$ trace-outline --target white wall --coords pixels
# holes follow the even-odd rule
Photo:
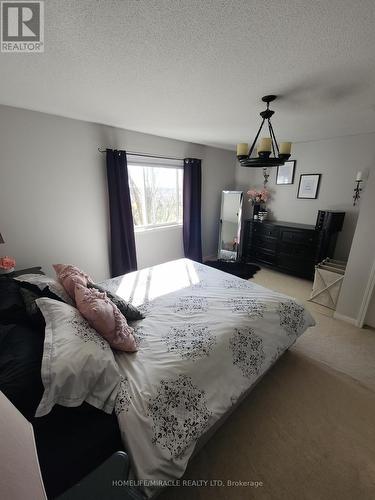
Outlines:
[[[370,303],[368,307],[367,313],[365,319],[365,324],[372,327],[373,328],[375,328],[375,289],[374,289]]]
[[[109,277],[109,252],[107,190],[105,170],[105,156],[97,151],[98,146],[128,149],[133,151],[179,157],[196,157],[202,159],[202,238],[204,255],[216,254],[221,190],[234,188],[233,152],[101,125],[0,105],[0,230],[6,242],[1,248],[1,255],[8,254],[16,258],[18,268],[40,265],[49,273],[53,262],[73,263],[88,271],[97,281]],[[181,229],[172,228],[168,231],[162,230],[136,236],[139,268],[183,256]]]
[[[175,226],[136,232],[135,235],[138,267],[142,268],[180,258],[184,256],[182,232],[181,226]]]
[[[363,197],[360,212],[346,271],[337,307],[336,312],[338,317],[342,316],[356,321],[359,317],[366,290],[375,258],[375,168],[372,168]]]
[[[336,249],[336,259],[347,259],[349,254],[361,203],[353,208],[352,202],[353,190],[355,186],[354,180],[358,170],[369,171],[374,164],[375,154],[375,134],[363,134],[359,135],[304,143],[294,144],[292,158],[297,160],[295,176],[293,185],[276,185],[276,168],[270,169],[270,175],[267,187],[271,190],[272,198],[266,207],[271,210],[271,217],[277,220],[310,224],[315,224],[318,209],[342,210],[346,212],[344,227],[338,238]],[[319,193],[317,200],[309,200],[297,199],[297,193],[300,174],[305,173],[322,173]],[[241,167],[236,165],[236,184],[239,189],[247,190],[251,187],[262,187],[263,180],[262,169],[254,169]],[[249,216],[249,204],[247,204],[247,215]]]

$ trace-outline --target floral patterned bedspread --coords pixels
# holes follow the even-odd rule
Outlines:
[[[103,282],[101,285],[136,305],[146,315],[145,319],[132,324],[139,349],[135,354],[120,353],[115,356],[122,373],[121,388],[117,398],[116,409],[123,440],[130,457],[137,480],[164,481],[176,479],[182,476],[198,439],[237,402],[240,397],[295,341],[309,327],[315,324],[309,312],[293,299],[250,282],[186,259],[180,259]],[[149,495],[153,489],[146,488]]]

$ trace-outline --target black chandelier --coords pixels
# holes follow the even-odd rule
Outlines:
[[[250,150],[248,150],[248,143],[242,143],[237,145],[237,158],[242,167],[260,167],[264,168],[282,165],[290,158],[291,148],[291,142],[282,142],[279,147],[270,119],[274,115],[274,111],[269,109],[269,104],[278,97],[275,95],[268,95],[261,98],[267,104],[267,108],[260,113],[262,120],[260,127],[251,146]],[[266,120],[267,120],[270,137],[263,137],[257,149],[257,156],[252,156],[260,133]]]

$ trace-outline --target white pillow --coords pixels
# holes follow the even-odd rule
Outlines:
[[[26,282],[36,286],[42,291],[47,287],[48,287],[51,292],[68,304],[73,305],[73,301],[67,293],[62,285],[56,280],[48,276],[39,274],[26,274],[19,276],[15,277],[14,279],[21,282]]]
[[[36,412],[36,417],[44,416],[49,413],[55,404],[71,407],[79,406],[85,401],[95,407],[103,410],[107,413],[112,413],[120,383],[120,373],[112,351],[108,343],[93,329],[74,307],[59,301],[47,298],[38,298],[36,302],[46,321],[44,349],[41,372],[44,389],[44,394]]]

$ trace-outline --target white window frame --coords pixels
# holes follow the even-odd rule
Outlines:
[[[183,160],[167,158],[162,158],[156,157],[127,154],[127,164],[133,166],[148,167],[146,168],[159,167],[166,168],[179,169],[183,170],[184,162]],[[180,222],[167,222],[158,224],[134,225],[134,230],[136,233],[143,232],[167,229],[176,228],[182,227],[182,221]],[[145,214],[147,213],[145,209]],[[178,185],[175,187],[178,188]]]

